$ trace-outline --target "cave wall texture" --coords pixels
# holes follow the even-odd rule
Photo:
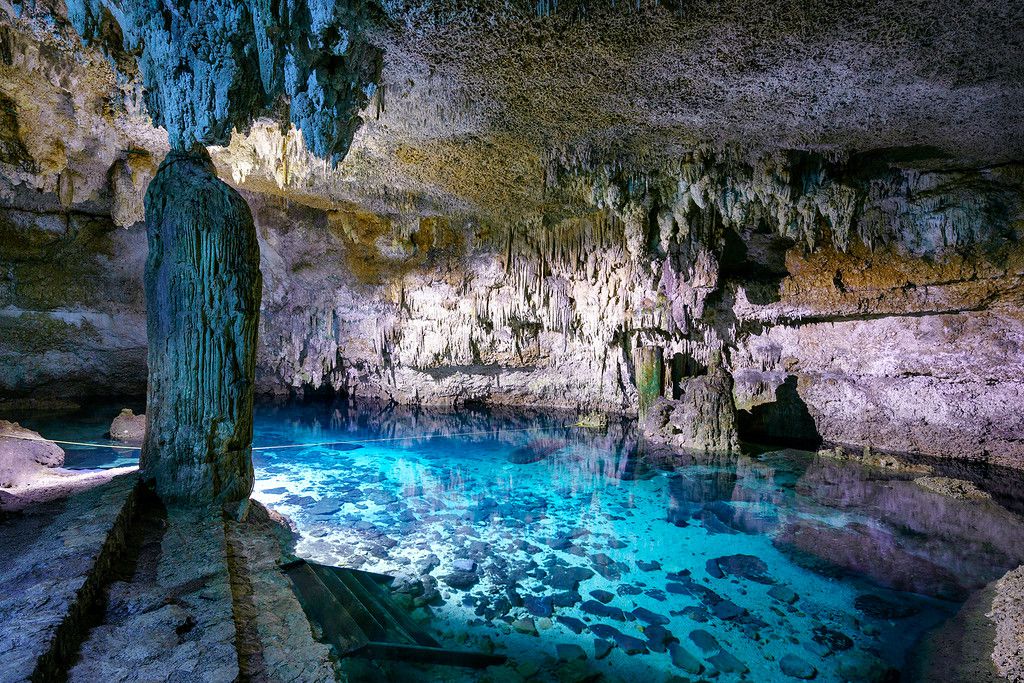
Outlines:
[[[1022,10],[1010,4],[820,3],[767,18],[750,2],[617,9],[571,4],[552,14],[506,5],[295,3],[289,16],[270,16],[270,4],[220,1],[195,4],[234,30],[230,44],[189,53],[201,35],[135,59],[172,16],[122,10],[106,2],[0,2],[0,396],[63,399],[143,393],[146,374],[143,193],[168,149],[198,129],[222,178],[243,192],[257,225],[264,279],[256,379],[260,392],[333,391],[410,403],[487,402],[635,412],[652,358],[660,358],[660,389],[668,401],[703,394],[694,382],[731,387],[737,425],[745,438],[792,437],[1020,465],[1024,460],[1024,165]],[[324,45],[359,67],[352,82],[322,82]],[[240,88],[247,108],[266,114],[252,126],[229,110]],[[361,128],[329,128],[330,113],[359,110]],[[317,52],[296,47],[303,32],[314,34]],[[190,69],[167,66],[184,49]],[[361,28],[345,41],[353,15]]]

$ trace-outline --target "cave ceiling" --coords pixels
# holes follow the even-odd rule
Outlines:
[[[322,208],[356,205],[374,212],[478,215],[501,218],[536,215],[573,202],[573,189],[551,182],[561,171],[613,166],[643,172],[698,150],[809,150],[840,160],[866,153],[921,167],[992,166],[1024,157],[1024,2],[960,2],[956,1],[636,3],[451,2],[387,2],[371,8],[360,36],[382,52],[378,88],[366,99],[347,156],[336,167],[309,151],[298,133],[271,115],[211,149],[221,175],[243,188]],[[49,113],[21,104],[64,95],[81,108],[107,108],[98,115],[120,132],[117,140],[162,155],[160,135],[142,132],[138,117],[145,115],[130,68],[77,42],[62,1],[14,6],[2,0],[5,28],[3,97],[14,102],[27,150],[41,149],[49,118],[76,118],[76,112]],[[44,51],[31,68],[48,69],[46,80],[25,78],[25,61],[17,46],[29,36],[43,40]]]

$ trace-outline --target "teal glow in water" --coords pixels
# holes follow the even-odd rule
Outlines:
[[[347,439],[336,445],[262,450],[254,454],[257,476],[255,498],[291,517],[301,533],[297,553],[315,561],[425,579],[433,626],[455,644],[458,634],[471,634],[470,647],[489,639],[518,663],[535,661],[542,679],[553,672],[557,644],[578,643],[590,658],[586,666],[613,680],[664,680],[671,675],[757,681],[792,680],[782,668],[826,681],[881,680],[905,668],[920,637],[953,615],[968,594],[1024,561],[1024,526],[1019,518],[993,502],[956,502],[928,492],[900,477],[787,449],[719,459],[640,456],[641,447],[628,425],[612,425],[607,433],[565,427],[568,417],[518,411],[456,413],[315,405],[260,406],[254,442],[260,447]],[[88,437],[90,427],[65,423],[63,436]],[[596,639],[616,645],[606,657],[595,659]],[[103,459],[94,452],[89,467]]]

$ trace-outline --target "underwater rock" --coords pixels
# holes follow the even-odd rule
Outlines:
[[[699,675],[705,668],[698,659],[678,643],[671,643],[668,647],[673,665],[693,675]]]
[[[626,621],[626,617],[622,610],[619,608],[603,604],[595,600],[586,600],[579,607],[581,611],[601,617],[611,618],[617,621]]]
[[[709,632],[699,629],[692,631],[689,635],[690,640],[704,653],[707,654],[718,651],[721,647],[718,641]]]
[[[558,590],[577,591],[581,582],[594,576],[595,572],[591,569],[580,567],[571,567],[567,568],[559,568],[553,571],[546,581],[547,585]]]
[[[615,594],[601,589],[595,589],[590,592],[590,595],[601,603],[606,604],[610,603],[615,597]]]
[[[840,632],[823,625],[814,627],[812,639],[814,642],[827,647],[830,652],[839,652],[847,650],[854,646],[852,639]]]
[[[146,414],[135,415],[131,409],[125,408],[112,421],[109,431],[110,438],[116,441],[132,444],[141,444],[145,438],[146,422]]]
[[[792,604],[796,602],[799,597],[797,593],[787,586],[775,585],[768,591],[768,595],[774,599],[787,604]]]
[[[594,647],[595,659],[601,660],[607,657],[611,652],[614,646],[613,643],[602,638],[597,638],[594,642]]]
[[[552,616],[553,610],[553,604],[552,597],[548,595],[542,596],[528,595],[523,598],[523,605],[530,614],[537,617],[548,617]]]
[[[586,624],[580,620],[573,617],[559,615],[555,617],[556,621],[570,629],[573,633],[580,634],[586,628]]]
[[[775,580],[767,574],[768,568],[765,562],[755,556],[743,554],[737,554],[717,558],[708,561],[709,571],[713,569],[717,575],[711,574],[717,578],[721,578],[726,574],[740,577],[762,584],[774,584]]]
[[[65,451],[58,445],[45,439],[37,432],[21,427],[18,423],[0,420],[0,488],[8,488],[24,486],[32,483],[52,469],[64,465]]]
[[[945,477],[936,476],[916,477],[913,482],[926,490],[958,500],[971,500],[978,501],[991,499],[991,495],[980,489],[972,482]]]
[[[460,590],[468,590],[474,586],[479,582],[479,577],[475,572],[469,571],[454,571],[443,577],[444,583],[453,588]]]
[[[861,594],[855,599],[854,604],[857,609],[872,618],[884,620],[895,620],[908,618],[920,612],[920,608],[914,605],[884,598],[875,594]]]
[[[743,662],[727,651],[721,650],[722,651],[708,657],[707,661],[721,673],[730,673],[741,674],[749,671],[748,667]]]
[[[815,678],[817,674],[816,668],[807,661],[791,653],[789,653],[782,656],[779,661],[779,665],[782,672],[786,675],[795,678],[805,680],[810,680]]]
[[[587,658],[586,652],[579,645],[572,643],[568,644],[562,643],[558,643],[556,647],[557,658],[561,661],[584,660]]]
[[[631,613],[638,619],[650,625],[665,625],[671,622],[669,618],[642,607],[637,607]]]

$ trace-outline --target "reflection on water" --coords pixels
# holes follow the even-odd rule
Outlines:
[[[490,641],[542,679],[555,670],[556,644],[578,643],[590,658],[584,666],[609,680],[664,679],[670,674],[754,680],[789,680],[781,665],[824,680],[883,680],[901,668],[920,635],[948,618],[967,595],[1024,561],[1024,523],[996,502],[957,502],[923,490],[906,478],[789,449],[713,458],[651,452],[647,456],[630,423],[612,423],[606,433],[570,427],[570,416],[520,410],[423,411],[406,408],[276,404],[257,409],[255,443],[264,446],[346,440],[335,445],[256,452],[257,498],[292,517],[300,531],[299,553],[313,560],[408,576],[410,605],[456,642],[469,634],[478,648]],[[78,438],[96,427],[81,423]],[[1016,504],[1003,489],[1001,503]],[[65,419],[63,435],[76,433]]]

